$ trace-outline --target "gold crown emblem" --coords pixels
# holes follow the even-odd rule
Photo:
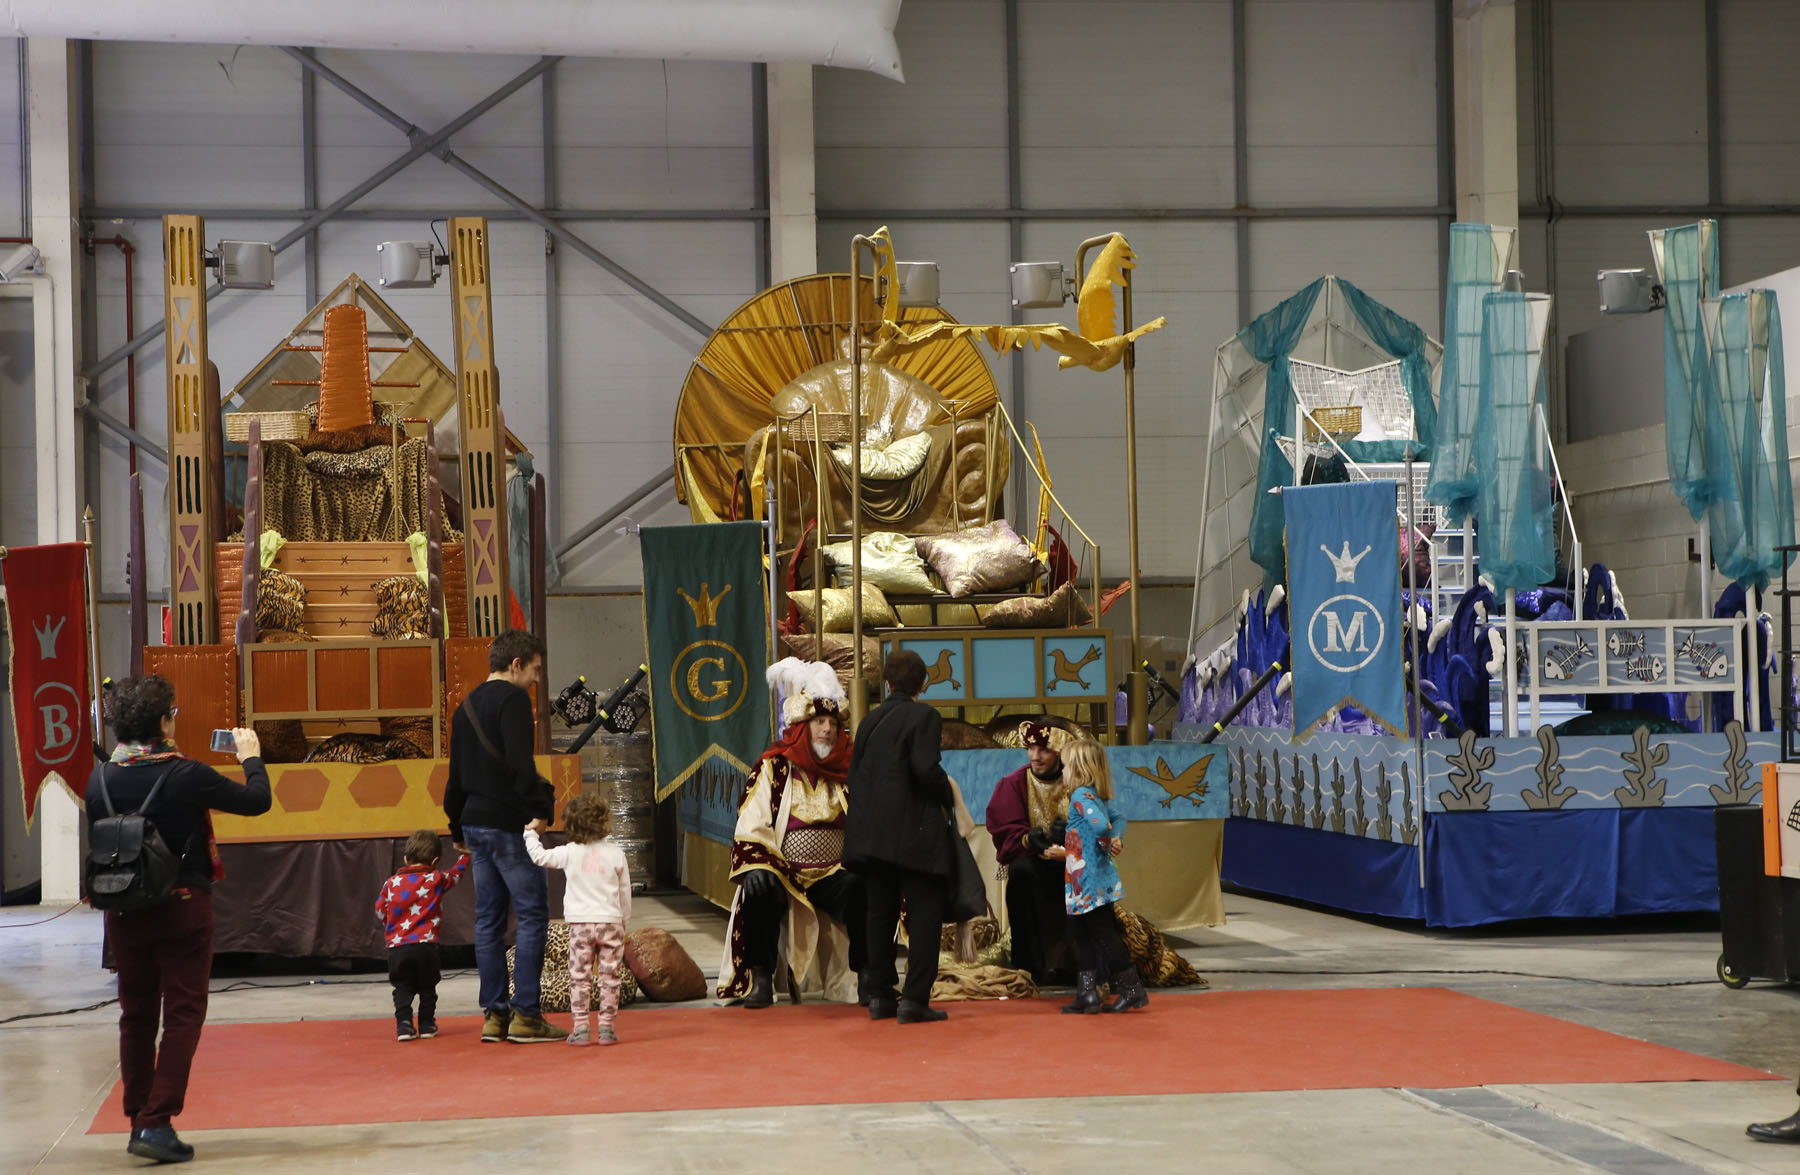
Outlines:
[[[692,609],[697,627],[707,627],[716,625],[718,608],[722,600],[733,588],[729,583],[716,597],[710,594],[709,585],[703,581],[698,599],[688,593],[685,589],[677,588],[678,593]]]

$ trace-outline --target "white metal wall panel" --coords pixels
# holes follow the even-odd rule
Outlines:
[[[1038,208],[1219,206],[1232,204],[1234,189],[1231,24],[1230,4],[1224,0],[1119,0],[1102,6],[1080,0],[1024,0],[1019,7],[1021,177],[1025,205]]]
[[[1004,10],[999,0],[909,0],[902,8],[896,31],[908,82],[903,86],[862,71],[815,69],[815,120],[818,206],[822,209],[1004,207],[1006,200],[1006,108]]]
[[[434,132],[530,66],[535,59],[521,56],[462,56],[336,50],[319,52],[319,60],[425,132]],[[410,145],[400,131],[327,82],[317,84],[318,183],[321,202],[331,202],[405,153]],[[449,144],[462,157],[512,191],[535,202],[542,200],[542,129],[541,82],[535,79],[459,132]],[[414,207],[433,214],[447,208],[493,207],[498,201],[473,181],[428,154],[367,197],[367,203],[382,207]],[[290,107],[288,119],[298,127],[298,98]]]
[[[1796,125],[1794,111],[1800,107],[1800,72],[1794,68],[1794,49],[1800,45],[1800,6],[1789,0],[1727,0],[1719,5],[1720,95],[1722,132],[1723,195],[1728,202],[1800,202],[1800,125]]]
[[[1246,7],[1248,169],[1251,201],[1259,206],[1380,205],[1431,205],[1437,201],[1437,74],[1435,44],[1435,4],[1428,0],[1253,0]]]
[[[276,49],[252,47],[96,43],[92,44],[96,202],[102,204],[177,208],[225,200],[237,207],[285,209],[298,205],[302,180],[299,66]]]
[[[23,41],[0,37],[0,235],[29,235],[23,221],[22,198],[25,186],[23,162],[21,117],[23,105],[20,90],[20,52]]]
[[[1553,125],[1557,199],[1568,204],[1703,202],[1707,196],[1703,6],[1695,0],[1590,0],[1580,3],[1552,6]]]
[[[556,67],[555,84],[559,203],[570,208],[748,208],[754,204],[752,69],[746,64],[580,59],[566,59]]]

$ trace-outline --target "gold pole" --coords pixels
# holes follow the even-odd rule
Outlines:
[[[1128,717],[1127,745],[1143,745],[1148,742],[1147,687],[1141,641],[1137,473],[1135,414],[1135,346],[1127,342],[1123,356],[1126,456],[1127,473],[1130,600],[1130,667],[1127,675]],[[1124,269],[1120,274],[1122,322],[1121,334],[1129,335],[1132,325],[1131,269]],[[1115,233],[1085,240],[1078,248],[1076,267],[1077,281],[1085,274],[1085,257],[1089,248],[1106,245]]]
[[[851,250],[850,330],[851,354],[851,499],[852,624],[851,731],[858,729],[867,710],[866,689],[863,674],[862,622],[861,499],[861,474],[860,469],[862,398],[862,353],[860,331],[860,269],[861,247],[866,244],[874,252],[875,242],[866,235],[853,235]]]

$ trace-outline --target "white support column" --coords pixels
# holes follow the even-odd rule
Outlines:
[[[1516,10],[1511,0],[1457,0],[1454,11],[1454,87],[1457,217],[1458,221],[1510,226],[1518,224],[1519,185],[1517,156],[1518,120],[1517,103]]]
[[[79,541],[80,446],[76,427],[80,241],[77,211],[76,71],[73,41],[31,37],[27,49],[31,222],[28,230],[43,259],[44,274],[32,280],[43,285],[34,298],[35,380],[35,440],[38,543]],[[70,903],[79,899],[81,812],[68,792],[52,785],[41,792],[37,809],[43,903]]]
[[[778,282],[819,272],[815,183],[813,71],[812,65],[771,63],[767,67],[768,167],[770,195],[770,267],[772,280]]]

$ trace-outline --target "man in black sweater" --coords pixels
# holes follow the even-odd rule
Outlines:
[[[526,855],[524,829],[545,830],[555,811],[552,785],[538,775],[533,755],[534,731],[529,688],[542,674],[544,645],[535,635],[511,629],[496,637],[490,646],[488,679],[469,694],[453,719],[444,806],[455,847],[471,856],[476,902],[475,943],[480,1002],[485,1014],[481,1041],[528,1043],[563,1040],[567,1032],[546,1022],[540,1010],[540,983],[548,921],[546,874]],[[509,1000],[504,935],[509,912],[517,916],[512,994]]]

